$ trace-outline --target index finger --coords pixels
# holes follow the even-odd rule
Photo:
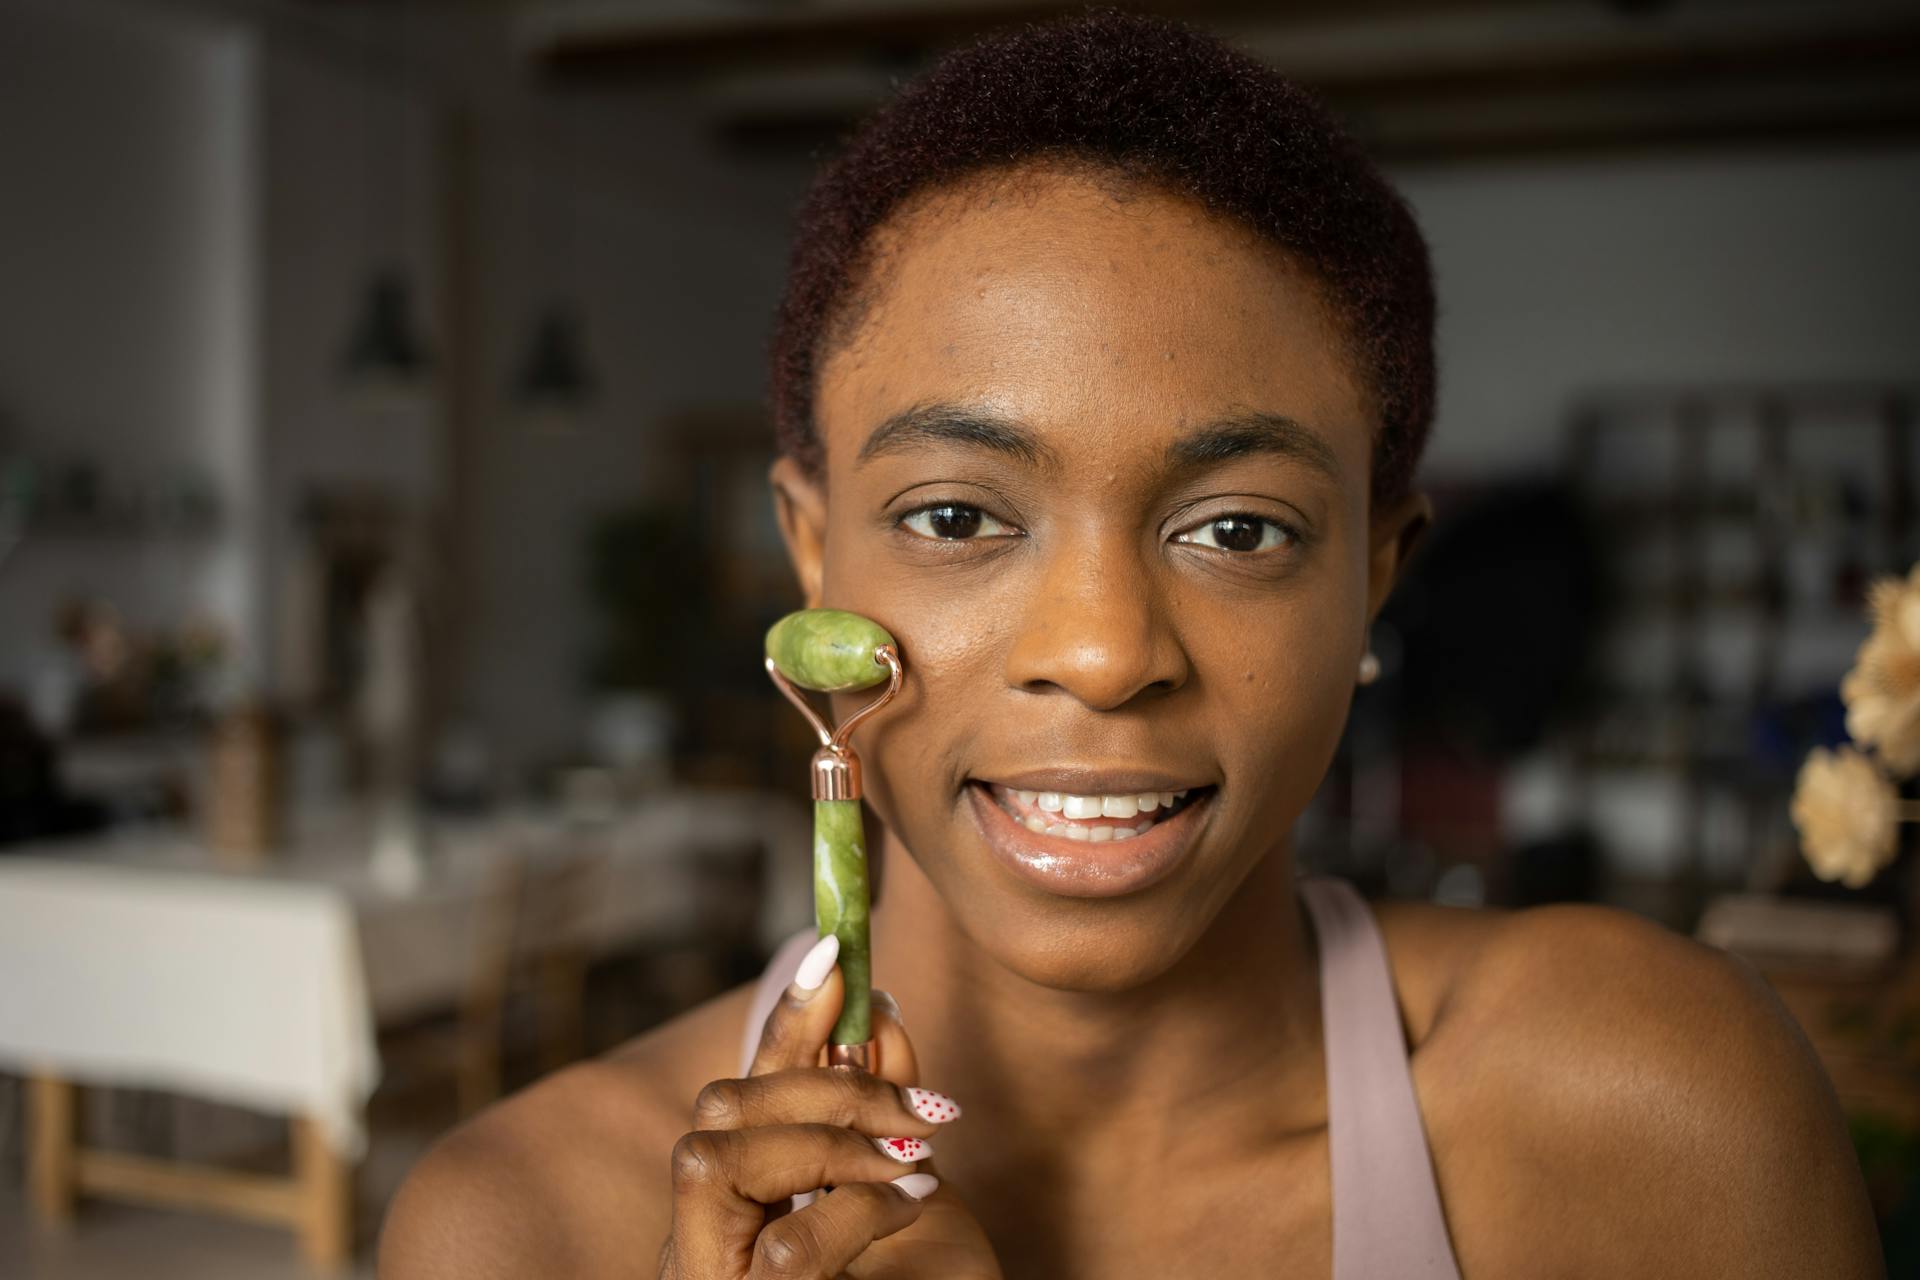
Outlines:
[[[794,979],[786,988],[765,1021],[756,1051],[747,1076],[751,1077],[792,1068],[817,1066],[843,1001],[844,984],[836,964],[840,942],[834,934],[827,934],[814,944],[797,967]]]
[[[897,1003],[889,993],[876,989],[873,993],[873,1011],[872,1026],[875,1043],[876,1072],[880,1077],[898,1085],[911,1086],[920,1083],[917,1057],[905,1030]]]

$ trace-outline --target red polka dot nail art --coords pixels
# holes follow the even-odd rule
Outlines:
[[[901,1162],[910,1163],[932,1156],[932,1147],[922,1139],[907,1137],[873,1138],[876,1146],[885,1154],[891,1158]]]
[[[910,1086],[906,1091],[912,1110],[923,1119],[933,1123],[944,1123],[958,1118],[962,1114],[959,1106],[951,1097],[939,1092]]]

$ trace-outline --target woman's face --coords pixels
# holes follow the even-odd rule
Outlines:
[[[1309,279],[1268,242],[1179,198],[1047,171],[1018,186],[983,182],[916,206],[887,225],[867,306],[820,370],[815,405],[827,463],[824,489],[783,458],[773,473],[784,530],[808,603],[870,615],[898,637],[908,674],[901,698],[858,732],[868,801],[974,941],[1015,971],[1054,988],[1123,990],[1155,977],[1197,941],[1253,867],[1279,849],[1325,773],[1343,727],[1369,625],[1426,510],[1417,498],[1395,513],[1369,513],[1372,416],[1347,349]],[[1141,809],[1143,793],[1189,792],[1174,805]],[[838,717],[869,700],[868,693],[836,697]]]

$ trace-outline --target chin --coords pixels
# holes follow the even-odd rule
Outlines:
[[[1137,929],[1111,922],[1082,922],[1045,931],[1001,929],[1002,916],[984,923],[987,934],[974,933],[975,941],[1005,968],[1037,986],[1059,991],[1092,994],[1120,994],[1146,986],[1175,965],[1195,939],[1156,929],[1143,920]]]
[[[1045,989],[1090,993],[1119,993],[1145,986],[1174,966],[1204,935],[1245,875],[1246,867],[1231,867],[1228,834],[1218,819],[1216,789],[1210,788],[1169,817],[1159,843],[1135,853],[1128,844],[1149,845],[1146,836],[1131,842],[1087,842],[1062,851],[1051,841],[992,827],[991,796],[964,796],[954,821],[933,840],[916,845],[935,856],[917,860],[962,932],[1006,969]]]

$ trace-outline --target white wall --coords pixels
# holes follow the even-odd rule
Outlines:
[[[764,393],[764,341],[784,269],[786,220],[794,197],[792,173],[742,173],[708,150],[699,122],[670,100],[629,104],[577,104],[558,120],[509,122],[493,131],[482,159],[476,214],[485,254],[480,266],[484,362],[467,539],[468,562],[477,569],[461,650],[460,713],[484,730],[504,759],[524,764],[578,748],[590,697],[582,676],[600,625],[586,587],[586,535],[595,515],[665,491],[678,480],[662,466],[664,424],[688,407],[755,405]],[[580,433],[556,436],[533,429],[515,410],[506,385],[525,357],[530,328],[540,307],[557,297],[578,305],[600,390]]]
[[[375,270],[398,267],[409,284],[416,330],[444,364],[444,337],[435,332],[437,170],[433,160],[433,114],[423,98],[347,62],[318,58],[273,41],[264,62],[262,175],[264,320],[262,428],[269,445],[270,499],[280,523],[286,526],[304,484],[378,485],[399,498],[430,502],[444,485],[444,442],[431,395],[409,409],[368,409],[343,374],[343,356]]]
[[[1412,204],[1433,249],[1440,302],[1440,401],[1427,464],[1436,473],[1530,468],[1559,462],[1569,398],[1600,386],[1774,380],[1920,378],[1920,247],[1920,145],[1824,152],[1701,152],[1406,170],[1391,175]]]
[[[75,595],[109,598],[136,625],[173,625],[198,612],[221,617],[246,640],[254,621],[244,614],[253,564],[239,528],[255,462],[245,445],[251,418],[253,281],[244,249],[251,194],[252,43],[242,32],[210,23],[150,22],[130,8],[25,3],[0,9],[0,278],[0,453],[19,453],[49,464],[96,463],[108,484],[167,487],[188,473],[218,482],[230,515],[227,538],[166,541],[104,536],[29,536],[0,565],[0,685],[28,685],[52,644],[50,621],[59,601]]]
[[[258,534],[269,572],[262,594],[268,686],[281,696],[310,692],[287,666],[289,597],[299,581],[292,569],[305,537],[299,523],[309,491],[368,494],[428,520],[443,508],[448,481],[445,424],[433,384],[446,366],[445,338],[435,323],[437,171],[433,152],[434,114],[426,99],[383,68],[269,36],[262,59],[259,266],[261,278],[259,445],[263,461]],[[372,399],[346,376],[343,357],[377,271],[398,270],[407,284],[415,332],[437,363],[421,393],[402,401]]]
[[[277,596],[295,539],[298,499],[310,485],[375,488],[429,511],[447,500],[449,443],[439,404],[401,413],[368,414],[340,378],[340,356],[372,270],[397,261],[408,272],[423,336],[446,356],[434,309],[440,246],[434,116],[423,86],[356,62],[350,45],[306,45],[277,33],[250,36],[172,9],[151,13],[110,0],[32,0],[0,9],[0,279],[7,283],[0,315],[0,453],[98,461],[116,477],[162,478],[184,469],[215,479],[227,508],[226,534],[217,540],[33,539],[0,564],[0,685],[29,685],[48,648],[56,603],[74,593],[111,599],[136,625],[162,627],[211,611],[243,638],[247,681],[275,688]],[[454,711],[484,729],[509,764],[535,761],[576,747],[590,696],[580,679],[598,624],[583,586],[585,533],[594,516],[669,484],[659,464],[661,423],[685,408],[753,403],[762,396],[762,344],[780,278],[795,172],[745,172],[715,154],[683,99],[618,96],[598,102],[573,98],[536,124],[500,112],[482,122],[472,216],[479,325],[469,503],[449,555],[472,570],[455,650],[437,655],[456,669]],[[584,434],[559,438],[529,429],[507,395],[538,309],[556,298],[579,306],[601,386]]]
[[[340,375],[340,358],[374,266],[400,263],[412,279],[423,326],[430,326],[434,286],[432,112],[387,76],[176,10],[153,12],[104,0],[72,5],[33,0],[0,9],[0,281],[0,454],[99,464],[109,485],[164,486],[185,473],[214,482],[225,510],[219,538],[45,535],[26,538],[0,566],[0,686],[31,687],[52,646],[50,621],[60,601],[75,595],[108,599],[136,626],[171,628],[200,613],[223,620],[238,642],[232,686],[274,688],[276,598],[300,496],[311,483],[381,487],[403,500],[430,504],[445,481],[439,421],[432,409],[373,415],[356,406]]]

